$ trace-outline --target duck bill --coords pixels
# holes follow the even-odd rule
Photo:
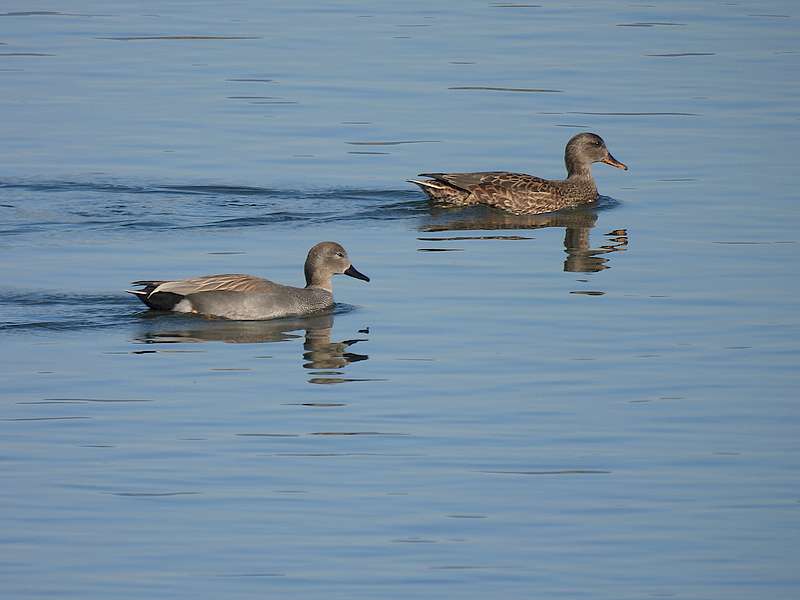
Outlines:
[[[609,153],[601,162],[605,163],[620,169],[628,170],[628,167],[623,163],[617,160]]]
[[[351,264],[344,272],[343,274],[347,275],[354,278],[369,282],[370,278],[360,272],[354,267]]]

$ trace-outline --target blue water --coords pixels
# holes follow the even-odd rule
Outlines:
[[[8,598],[398,598],[589,598],[794,599],[800,592],[795,559],[800,531],[798,241],[796,142],[800,128],[800,15],[794,2],[524,3],[460,2],[165,2],[4,2],[0,17],[0,588]],[[342,243],[370,283],[337,277],[335,312],[309,319],[243,324],[148,313],[126,290],[132,280],[242,271],[298,285],[307,248],[328,238]],[[434,209],[407,180],[420,172],[506,169],[555,178],[563,175],[563,147],[571,134],[597,131],[630,172],[594,166],[601,199],[597,206],[561,214],[519,218],[485,209]]]

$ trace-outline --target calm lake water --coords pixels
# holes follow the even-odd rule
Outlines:
[[[799,597],[800,468],[797,151],[800,128],[800,12],[795,2],[308,2],[27,2],[8,0],[0,8],[0,496],[0,585],[7,598],[392,598],[791,599]],[[307,248],[322,240],[339,240],[372,283],[336,278],[336,311],[311,319],[246,324],[149,313],[125,290],[132,280],[243,271],[298,285]],[[563,148],[570,135],[597,131],[630,172],[594,166],[602,198],[596,207],[556,215],[514,217],[486,210],[434,210],[407,179],[423,171],[515,170],[553,178],[563,175]]]

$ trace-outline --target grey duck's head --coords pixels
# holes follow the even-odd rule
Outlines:
[[[331,277],[336,274],[344,274],[365,281],[370,281],[369,277],[361,273],[352,265],[345,249],[338,242],[319,242],[310,249],[304,267],[307,285],[320,285],[327,288]]]

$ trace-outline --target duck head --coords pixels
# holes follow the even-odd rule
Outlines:
[[[628,170],[627,166],[613,157],[608,150],[604,141],[601,137],[593,133],[579,133],[570,139],[565,150],[565,160],[568,176],[585,174],[589,174],[591,164],[595,162],[602,162],[624,170]]]
[[[336,274],[344,274],[365,281],[370,281],[369,277],[361,273],[352,265],[345,249],[339,244],[335,242],[321,242],[312,247],[309,252],[304,267],[307,287],[320,287],[331,292],[331,277]]]

